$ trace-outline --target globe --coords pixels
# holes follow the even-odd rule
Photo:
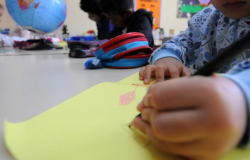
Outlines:
[[[65,21],[67,12],[67,8],[66,1],[64,0],[11,0],[6,0],[6,5],[9,13],[16,23],[20,26],[36,33],[43,34],[49,33],[54,31],[63,25],[64,21]]]
[[[60,28],[63,24],[66,18],[67,12],[67,7],[66,0],[6,0],[6,6],[9,13],[15,22],[21,27],[37,34],[42,34],[44,35],[52,32]]]

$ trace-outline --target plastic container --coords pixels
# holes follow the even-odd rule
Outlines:
[[[73,36],[75,37],[72,37],[71,36],[70,41],[94,41],[94,37],[92,36]]]
[[[1,31],[1,34],[8,35],[9,35],[9,32],[7,31]]]
[[[9,35],[10,31],[10,30],[11,29],[7,28],[3,30],[1,30],[1,34],[8,35]]]

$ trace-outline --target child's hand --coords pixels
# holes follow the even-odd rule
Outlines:
[[[145,84],[149,84],[150,82],[151,76],[155,76],[156,78],[156,82],[159,82],[164,81],[165,75],[168,76],[170,76],[172,78],[177,78],[181,76],[186,76],[190,75],[190,73],[188,69],[182,64],[177,60],[173,58],[164,58],[157,61],[152,65],[148,65],[148,66],[142,68],[139,73],[140,79],[144,81]]]
[[[31,32],[27,30],[23,29],[20,29],[20,37],[26,38],[29,39],[31,38]]]
[[[243,93],[235,83],[225,77],[217,76],[213,76],[208,78],[203,77],[181,78],[158,83],[152,85],[143,100],[141,104],[138,105],[138,110],[142,112],[142,117],[135,118],[132,125],[145,133],[158,148],[168,153],[194,160],[216,160],[221,156],[237,146],[243,135],[246,127],[247,117],[247,109]]]

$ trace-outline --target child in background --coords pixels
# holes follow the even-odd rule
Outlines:
[[[149,61],[151,65],[149,65],[141,69],[140,74],[140,79],[144,81],[145,84],[149,84],[151,76],[155,76],[158,82],[164,80],[164,76],[166,75],[172,78],[189,75],[190,74],[185,66],[189,67],[194,66],[194,69],[198,70],[213,59],[225,49],[238,39],[240,38],[250,31],[250,0],[236,0],[232,1],[228,0],[211,0],[212,4],[200,12],[193,16],[189,22],[189,26],[187,30],[171,40],[167,42],[153,53]],[[225,73],[236,64],[250,57],[250,47],[246,50],[244,52],[234,59],[227,65],[218,70],[219,73]]]
[[[97,28],[98,34],[97,32],[98,39],[102,40],[103,39],[108,39],[113,38],[110,34],[110,33],[114,28],[112,24],[111,24],[109,19],[104,15],[102,13],[96,1],[97,0],[81,0],[80,3],[80,7],[84,12],[88,13],[88,18],[96,22]]]
[[[15,40],[16,41],[26,41],[27,39],[28,38],[16,37],[11,37],[6,35],[0,34],[0,46],[13,46]],[[3,15],[4,9],[4,8],[1,3],[0,5],[0,23]]]
[[[25,29],[24,29],[21,27],[17,25],[13,32],[12,31],[11,36],[21,37],[29,39],[35,39],[35,36],[29,31]]]
[[[115,27],[115,30],[110,34],[116,36],[120,35],[124,33],[135,32],[139,32],[144,34],[148,41],[151,48],[154,48],[154,41],[152,31],[153,23],[153,19],[152,12],[149,12],[143,9],[140,9],[134,12],[134,5],[133,0],[100,0],[100,7],[103,13],[109,18],[110,18],[111,22]]]
[[[149,89],[142,102],[138,105],[137,109],[142,113],[142,117],[136,117],[132,123],[132,126],[144,132],[154,144],[162,150],[170,154],[186,158],[190,160],[216,160],[236,147],[250,147],[250,88],[250,58],[247,61],[243,62],[226,75],[215,75],[208,77],[195,76],[188,78],[180,78],[154,84]]]

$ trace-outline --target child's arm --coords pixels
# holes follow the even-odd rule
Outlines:
[[[165,75],[170,77],[173,78],[177,78],[177,77],[189,75],[190,73],[185,67],[185,66],[189,66],[193,64],[195,61],[194,55],[193,44],[192,39],[188,36],[191,32],[190,28],[187,29],[187,30],[176,37],[169,41],[168,41],[155,51],[154,52],[151,57],[149,61],[150,65],[147,66],[142,68],[139,75],[141,80],[144,80],[144,84],[148,84],[151,78],[151,76],[156,76],[156,81],[159,82],[164,80]]]
[[[16,37],[11,37],[6,35],[0,34],[0,46],[13,46],[15,40],[16,41],[26,41],[27,39],[26,38]]]
[[[202,63],[204,57],[199,55],[201,46],[202,46],[208,43],[210,39],[214,36],[214,30],[216,30],[217,20],[219,16],[219,12],[211,5],[200,12],[193,16],[189,22],[189,26],[186,31],[171,40],[166,42],[163,46],[156,50],[152,55],[149,61],[150,65],[145,68],[142,68],[140,75],[141,80],[146,80],[151,79],[151,76],[157,75],[156,80],[158,81],[162,81],[165,75],[174,78],[186,75],[182,69],[181,63],[188,67],[192,66],[196,62]],[[174,66],[168,63],[168,58],[174,58],[176,61]],[[148,84],[147,81],[143,83]],[[168,66],[172,66],[171,68]]]
[[[192,34],[192,30],[188,27],[186,31],[184,32],[183,32],[177,36],[166,42],[159,48],[155,51],[154,52],[149,60],[150,64],[154,64],[157,61],[163,58],[171,57],[176,59],[187,66],[192,65],[194,62],[194,57],[186,57],[185,53],[186,54],[194,54],[193,43],[193,39],[188,35]]]
[[[194,64],[195,62],[195,51],[199,50],[202,44],[204,36],[208,34],[209,32],[212,36],[212,30],[216,30],[215,26],[217,25],[216,19],[219,15],[217,10],[215,9],[213,5],[210,5],[198,13],[193,16],[188,22],[188,28],[183,32],[169,41],[168,41],[164,44],[158,49],[154,52],[150,60],[150,64],[154,64],[157,61],[163,58],[171,57],[176,59],[188,67]],[[201,26],[206,26],[206,27],[202,28]],[[208,26],[211,26],[207,28],[205,28]],[[204,43],[206,42],[205,40]]]
[[[189,158],[195,160],[209,160],[217,159],[224,154],[225,154],[238,145],[240,141],[242,145],[249,144],[249,139],[247,139],[249,135],[249,127],[247,122],[249,121],[248,113],[248,109],[250,102],[250,68],[234,75],[228,75],[229,79],[222,76],[214,76],[207,78],[203,77],[181,78],[154,84],[149,90],[142,103],[138,105],[138,110],[142,112],[142,118],[137,118],[133,121],[133,125],[148,135],[152,142],[162,150],[168,153]],[[245,144],[241,141],[244,134],[246,138]]]
[[[177,78],[181,76],[187,76],[191,74],[187,68],[184,65],[174,58],[168,57],[170,58],[163,58],[157,61],[152,65],[148,65],[142,68],[141,69],[139,73],[140,80],[144,81],[144,84],[149,84],[150,82],[151,76],[157,77],[156,78],[156,82],[159,82],[164,81],[165,77],[165,75],[169,76],[172,78]]]
[[[17,25],[13,32],[11,34],[12,37],[19,37],[29,39],[33,38],[32,37],[32,33],[29,31],[25,29],[24,29],[21,27]]]

